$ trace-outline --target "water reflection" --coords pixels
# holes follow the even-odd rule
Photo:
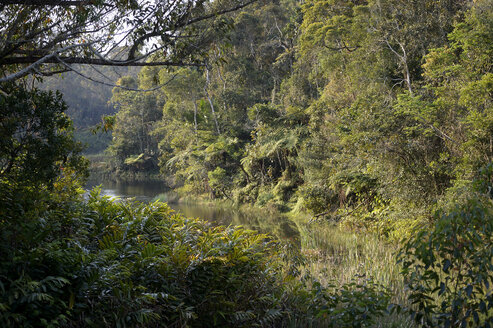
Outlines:
[[[171,202],[170,206],[177,211],[188,217],[196,217],[211,221],[221,225],[232,225],[236,226],[240,225],[253,230],[264,233],[268,233],[282,240],[290,240],[295,244],[300,245],[300,234],[295,223],[286,217],[281,215],[276,215],[263,211],[242,211],[238,209],[217,207],[213,205],[193,204],[172,204]]]
[[[148,202],[152,200],[158,194],[168,191],[169,189],[164,182],[155,180],[147,181],[134,181],[130,182],[126,181],[98,180],[90,179],[86,185],[86,189],[91,189],[97,186],[101,185],[102,188],[101,193],[108,196],[117,198],[135,198],[136,200]]]
[[[262,233],[268,233],[282,240],[288,240],[299,246],[300,244],[300,234],[294,222],[284,216],[276,215],[258,210],[242,211],[232,208],[223,208],[212,205],[208,205],[192,203],[169,203],[170,207],[188,217],[200,218],[206,220],[222,225],[241,225],[249,229],[255,230]],[[157,181],[135,181],[131,182],[102,180],[102,181],[90,180],[86,185],[86,189],[90,189],[96,186],[101,185],[103,195],[121,198],[135,198],[136,200],[149,202],[158,195],[170,190],[163,182]]]

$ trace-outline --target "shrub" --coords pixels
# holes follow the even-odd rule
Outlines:
[[[273,201],[275,197],[274,196],[272,192],[266,191],[261,191],[258,196],[256,204],[257,206],[261,207],[265,205],[271,201]]]
[[[337,203],[337,195],[330,187],[326,186],[305,186],[300,189],[300,193],[303,200],[303,204],[306,209],[315,214],[321,213],[326,211],[335,204]]]
[[[325,319],[326,327],[367,327],[375,324],[377,319],[387,313],[387,310],[390,304],[390,294],[388,290],[370,280],[362,280],[364,281],[353,280],[352,282],[342,285],[331,285],[324,289],[320,284],[315,284],[313,291],[315,296],[314,303],[316,316]]]
[[[233,191],[234,193],[233,199],[234,199],[235,204],[249,203],[253,204],[256,200],[258,195],[259,189],[258,185],[255,183],[250,183],[245,186],[246,187],[240,188],[238,188]]]
[[[413,306],[411,312],[417,322],[427,327],[459,327],[474,326],[489,327],[493,322],[493,297],[492,293],[493,271],[493,208],[489,201],[470,200],[465,204],[457,207],[448,213],[436,212],[436,224],[432,230],[424,230],[416,234],[407,241],[399,255],[399,260],[403,266],[403,273],[410,291],[410,300]]]
[[[174,213],[166,204],[157,202],[147,205],[140,203],[115,203],[99,196],[95,190],[89,198],[88,205],[93,211],[86,225],[93,237],[85,248],[91,250],[84,261],[81,275],[86,281],[86,287],[79,290],[80,308],[84,313],[84,321],[133,326],[142,323],[165,322],[170,326],[249,326],[253,323],[272,320],[272,310],[282,311],[278,305],[278,292],[282,291],[278,278],[279,268],[275,263],[275,246],[268,242],[265,236],[240,228],[214,227],[209,223],[195,219],[188,219]],[[91,309],[90,314],[84,310],[88,305]]]

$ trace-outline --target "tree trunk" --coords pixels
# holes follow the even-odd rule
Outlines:
[[[197,110],[198,112],[197,106],[197,102],[194,96],[193,100],[194,104],[194,130],[196,135],[197,135],[197,131],[198,127],[197,122]]]
[[[206,83],[204,87],[204,90],[207,98],[210,105],[212,114],[215,124],[218,135],[220,135],[221,134],[218,123],[214,107],[213,102],[208,92],[208,86],[210,82],[209,73],[209,69],[207,65],[206,67]]]

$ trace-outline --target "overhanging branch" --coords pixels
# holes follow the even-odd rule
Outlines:
[[[183,32],[190,26],[243,8],[259,0],[234,0],[214,9],[208,8],[203,12],[200,4],[208,0],[193,1],[187,0],[136,1],[142,6],[135,8],[119,1],[109,0],[0,0],[0,13],[7,5],[14,5],[12,13],[7,13],[14,24],[6,27],[6,39],[0,46],[0,82],[12,81],[33,73],[43,75],[51,74],[59,69],[60,61],[65,65],[81,64],[99,66],[129,67],[160,66],[189,67],[203,67],[204,63],[196,61],[187,55],[207,46],[214,25],[206,26],[192,37]],[[57,7],[74,6],[76,13],[88,11],[82,6],[91,6],[90,14],[79,22],[69,15],[65,18],[51,11]],[[191,37],[174,57],[164,57],[159,61],[149,61],[153,54],[162,51],[166,54],[174,49],[175,41],[165,38]],[[122,58],[115,60],[115,55],[107,51],[116,49],[125,40],[131,42],[124,47],[128,51],[126,60]],[[157,36],[162,36],[161,46],[157,47],[155,43],[151,43]],[[134,59],[139,47],[144,47],[144,54]],[[24,29],[24,22],[26,17],[31,17]],[[88,42],[95,36],[99,39]],[[145,46],[155,47],[151,50]],[[22,29],[16,26],[23,25]]]
[[[77,70],[72,66],[64,62],[60,57],[56,56],[55,57],[59,62],[61,65],[65,66],[67,70],[71,71],[80,76],[86,79],[96,83],[112,87],[120,88],[128,91],[149,92],[157,90],[165,86],[171,82],[177,75],[178,74],[174,74],[169,80],[164,83],[154,87],[147,89],[139,89],[126,87],[118,84],[113,83],[109,83],[99,80],[94,79],[87,75]]]
[[[59,58],[68,64],[85,64],[103,66],[118,66],[122,67],[137,66],[179,66],[198,67],[205,66],[201,63],[193,63],[179,62],[165,61],[151,62],[133,61],[107,60],[100,58],[67,57],[60,56]],[[0,59],[0,66],[9,65],[38,63],[41,59],[44,64],[50,63],[55,64],[60,63],[57,59],[52,57],[46,58],[39,56],[30,56],[28,57],[11,57]]]
[[[186,26],[205,20],[218,16],[239,10],[257,1],[258,0],[251,0],[249,1],[244,3],[227,9],[221,10],[211,14],[202,16],[195,18],[191,19],[180,25],[176,25],[175,28],[180,28]]]
[[[103,3],[99,3],[93,0],[0,0],[0,5],[17,5],[40,6],[92,6],[96,5],[103,6],[112,6],[109,4]]]

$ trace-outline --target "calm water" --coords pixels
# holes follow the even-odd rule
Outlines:
[[[170,190],[163,182],[157,181],[138,181],[128,182],[104,180],[92,180],[90,179],[86,185],[86,189],[92,189],[93,187],[101,185],[102,189],[102,194],[112,197],[119,198],[134,198],[140,201],[150,202],[155,196]]]
[[[232,208],[224,208],[211,205],[188,203],[169,203],[170,207],[188,217],[196,217],[223,225],[241,225],[249,229],[255,230],[264,233],[268,233],[284,240],[290,240],[294,243],[299,245],[299,232],[296,225],[292,221],[285,217],[280,215],[275,215],[261,211],[249,211],[247,212]],[[162,182],[156,181],[135,181],[131,182],[113,181],[106,180],[100,181],[96,181],[90,180],[86,186],[87,190],[96,186],[101,185],[103,195],[118,198],[134,198],[140,201],[152,201],[154,197],[170,191],[168,187]]]

